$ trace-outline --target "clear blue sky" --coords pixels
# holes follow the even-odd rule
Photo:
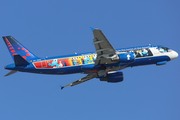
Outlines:
[[[180,57],[170,62],[163,66],[156,66],[154,65],[123,69],[124,81],[120,83],[115,84],[104,82],[100,82],[97,78],[74,87],[69,87],[61,91],[59,85],[64,85],[83,77],[83,74],[65,75],[44,75],[25,73],[17,73],[7,77],[3,76],[10,71],[4,69],[4,66],[13,62],[13,61],[5,45],[2,39],[0,45],[1,50],[0,77],[0,119],[3,120],[68,120],[116,120],[120,119],[127,120],[180,120],[180,76],[179,72],[180,64]],[[100,0],[92,0],[88,1],[80,0],[32,0],[28,1],[24,0],[4,0],[0,2],[0,36],[11,35],[19,41],[36,55],[40,57],[65,55],[69,54],[95,51],[92,41],[93,37],[90,27],[100,28],[114,47],[115,48],[120,48],[138,46],[151,44],[154,45],[164,45],[176,51],[180,54],[180,0],[174,0],[112,0],[108,1]]]

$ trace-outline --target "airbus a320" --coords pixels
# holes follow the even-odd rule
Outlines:
[[[76,85],[92,79],[97,77],[101,81],[106,81],[111,83],[115,83],[123,81],[124,77],[122,72],[120,70],[130,67],[146,65],[154,64],[159,65],[163,65],[172,60],[178,57],[178,53],[175,51],[166,47],[159,45],[151,45],[135,47],[125,48],[119,49],[115,49],[108,40],[100,29],[91,28],[94,36],[93,43],[95,47],[95,52],[82,53],[78,53],[70,55],[54,57],[44,58],[40,58],[36,56],[11,36],[4,36],[3,39],[14,61],[14,63],[5,66],[5,69],[12,70],[4,76],[8,76],[17,72],[24,72],[44,74],[59,74],[57,75],[67,74],[82,73],[87,75],[82,78],[64,86],[61,86],[61,89],[68,86],[74,86]]]

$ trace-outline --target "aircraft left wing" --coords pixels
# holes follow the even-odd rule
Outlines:
[[[118,56],[116,55],[116,51],[109,41],[108,40],[100,29],[97,29],[91,28],[93,32],[94,37],[93,42],[94,45],[96,50],[95,52],[97,53],[97,57],[95,61],[95,66],[99,64],[109,64],[116,63],[116,61],[112,61],[112,59],[118,59]]]
[[[72,86],[71,87],[76,85],[87,81],[97,77],[97,74],[95,73],[91,73],[86,76],[78,80],[64,86],[60,86],[62,90],[64,87]]]

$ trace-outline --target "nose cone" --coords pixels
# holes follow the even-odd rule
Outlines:
[[[176,51],[172,51],[171,55],[170,59],[171,57],[171,60],[173,60],[178,57],[178,53]]]

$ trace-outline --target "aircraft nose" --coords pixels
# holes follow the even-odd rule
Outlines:
[[[175,53],[175,57],[177,58],[178,57],[178,53],[174,51]]]
[[[172,51],[172,53],[171,60],[172,60],[178,57],[178,53],[176,51]]]

